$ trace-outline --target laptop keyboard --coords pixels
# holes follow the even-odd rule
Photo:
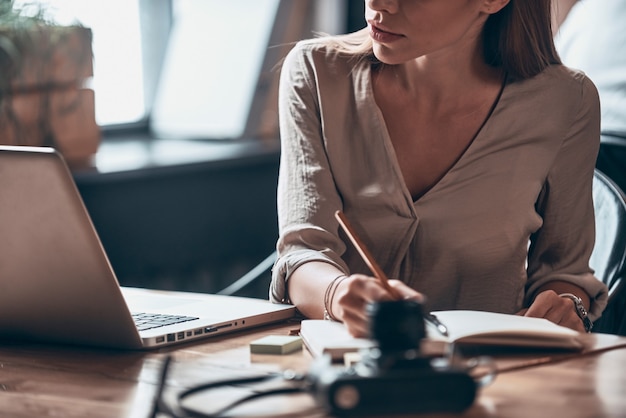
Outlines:
[[[185,316],[179,315],[158,314],[152,313],[133,313],[132,316],[139,331],[141,331],[189,321],[199,319],[198,317]]]

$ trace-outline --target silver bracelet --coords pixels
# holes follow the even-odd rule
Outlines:
[[[332,303],[336,290],[338,286],[341,281],[349,276],[342,274],[333,279],[329,284],[325,291],[324,298],[324,312],[323,316],[325,320],[331,320],[335,321],[337,320],[332,313],[331,307]]]

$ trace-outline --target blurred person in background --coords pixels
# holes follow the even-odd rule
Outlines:
[[[561,59],[565,65],[582,70],[589,76],[598,89],[601,105],[601,144],[596,166],[618,184],[622,190],[626,190],[626,0],[553,0],[553,29],[556,47]]]

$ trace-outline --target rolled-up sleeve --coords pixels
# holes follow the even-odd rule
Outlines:
[[[289,302],[286,282],[295,269],[306,262],[315,261],[327,262],[347,273],[347,266],[339,255],[345,250],[345,244],[338,238],[336,221],[333,216],[334,210],[341,209],[342,204],[330,169],[322,132],[314,69],[310,61],[305,59],[305,55],[313,53],[301,42],[290,51],[283,64],[280,78],[279,97],[279,111],[281,143],[281,157],[277,196],[277,205],[279,225],[279,238],[277,244],[278,257],[273,269],[269,297],[274,302]]]

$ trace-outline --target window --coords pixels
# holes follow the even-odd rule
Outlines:
[[[79,0],[40,0],[48,15],[61,24],[79,23],[92,29],[93,35],[94,70],[93,87],[96,92],[96,121],[102,126],[118,124],[135,123],[146,117],[146,102],[144,96],[144,81],[141,39],[139,21],[139,2],[135,0],[109,0],[105,1]],[[29,0],[15,0],[15,6],[27,8],[34,3]]]
[[[174,18],[163,70],[161,83],[156,97],[152,114],[152,129],[163,136],[230,138],[241,137],[245,128],[248,114],[271,33],[279,0],[241,0],[233,1],[179,0],[174,3]]]
[[[183,138],[236,138],[276,129],[276,123],[262,113],[272,106],[265,95],[270,93],[270,79],[277,74],[272,69],[291,41],[311,36],[312,30],[334,33],[342,31],[345,26],[345,0],[240,0],[232,1],[198,0],[38,0],[50,17],[62,24],[80,23],[93,31],[94,70],[93,85],[95,92],[97,123],[106,130],[136,126],[148,127],[157,136]],[[31,7],[33,0],[14,0],[17,7]]]

